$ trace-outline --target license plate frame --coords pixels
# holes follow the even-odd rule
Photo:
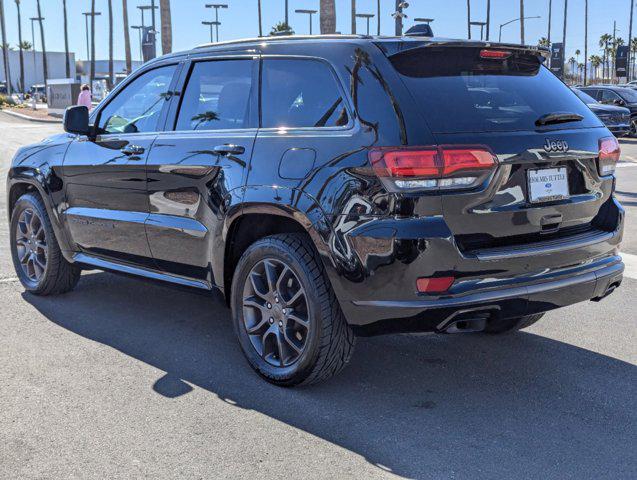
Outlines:
[[[550,168],[529,169],[526,174],[527,178],[528,199],[530,203],[544,203],[562,200],[570,198],[570,193],[568,179],[568,171],[566,167],[554,167]],[[538,175],[543,175],[548,177],[548,179],[541,179]]]

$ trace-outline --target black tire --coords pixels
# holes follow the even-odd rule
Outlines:
[[[35,193],[27,193],[20,197],[15,204],[11,217],[10,230],[11,254],[17,276],[26,290],[34,294],[43,296],[61,294],[73,290],[79,280],[82,270],[77,266],[66,261],[61,252],[45,207],[39,195]],[[38,220],[39,242],[45,246],[42,251],[46,250],[46,254],[41,254],[44,261],[38,263],[38,275],[30,276],[28,270],[20,260],[18,238],[21,234],[19,228],[19,223],[26,213],[36,214]]]
[[[354,348],[355,338],[352,330],[347,323],[329,282],[320,259],[310,240],[304,234],[279,234],[258,240],[244,252],[235,270],[232,284],[231,303],[233,322],[243,353],[254,370],[266,380],[279,386],[291,386],[321,382],[340,372],[349,361]],[[273,357],[282,364],[272,366],[272,355],[268,361],[264,346],[259,353],[253,342],[262,340],[262,347],[266,344],[267,333],[249,335],[246,324],[250,306],[245,291],[256,288],[249,278],[261,264],[274,264],[289,268],[287,275],[293,276],[285,285],[296,281],[299,289],[304,289],[305,320],[309,327],[305,331],[303,349],[294,363],[284,365],[283,355]],[[257,317],[262,319],[263,327],[273,335],[278,326],[269,319],[270,326],[265,323],[264,312],[265,304],[258,308]],[[288,324],[286,319],[285,327],[281,327],[282,322],[278,322],[279,330],[287,332]],[[281,278],[286,274],[282,273],[275,285],[278,293]],[[282,347],[280,342],[276,348],[281,352]],[[281,299],[282,307],[288,302]],[[254,295],[250,298],[261,300]],[[289,315],[294,310],[289,308]],[[273,305],[280,310],[281,306]]]
[[[629,137],[630,136],[636,139],[637,135],[637,117],[633,117],[632,119],[631,117],[631,125]]]
[[[544,315],[544,313],[539,313],[537,314],[509,319],[503,319],[493,320],[488,322],[484,331],[491,334],[497,334],[514,332],[528,327],[540,320]]]

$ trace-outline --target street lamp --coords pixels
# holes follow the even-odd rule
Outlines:
[[[139,44],[140,60],[143,64],[143,52],[142,35],[143,29],[146,27],[139,25],[141,26],[131,26],[130,28],[138,31],[139,35]]]
[[[93,16],[100,16],[102,12],[82,12],[85,17],[86,37],[87,57],[87,61],[90,61],[90,57],[89,36],[89,17]]]
[[[213,35],[213,26],[215,26],[217,27],[217,29],[220,24],[220,22],[216,21],[202,21],[201,23],[210,27],[210,43],[212,43],[214,42]]]
[[[504,23],[500,25],[499,30],[499,40],[497,41],[501,42],[501,40],[502,28],[505,26],[518,21],[530,19],[537,19],[542,18],[539,16],[532,16],[528,17],[520,17]]]
[[[479,26],[481,30],[480,40],[482,41],[483,39],[484,27],[487,23],[485,22],[473,21],[469,23],[472,26]]]
[[[227,4],[206,4],[205,7],[208,8],[214,8],[215,10],[215,22],[212,24],[215,25],[216,33],[216,38],[217,44],[219,41],[219,26],[221,23],[219,22],[218,13],[219,9],[225,9],[229,8]],[[211,38],[211,42],[212,44],[212,40]],[[211,28],[212,30],[212,25]]]
[[[366,27],[367,33],[368,37],[370,33],[369,29],[370,25],[370,19],[374,17],[375,16],[374,14],[356,13],[355,16],[357,18],[362,18],[366,19]]]
[[[432,18],[428,18],[416,17],[418,18],[414,18],[414,22],[421,23],[425,23],[428,25],[435,20]]]
[[[34,26],[34,22],[39,22],[44,21],[45,17],[34,17],[30,18],[31,22],[32,36],[33,61],[34,69],[34,75],[36,78],[36,82],[37,80],[37,73],[36,50],[35,41]],[[35,108],[35,95],[33,96],[34,100],[34,110]]]
[[[309,18],[309,34],[312,35],[312,15],[317,13],[317,10],[300,9],[296,9],[298,10],[295,10],[295,13],[303,14],[307,14]]]

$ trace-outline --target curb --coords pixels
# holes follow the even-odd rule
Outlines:
[[[0,112],[4,113],[11,116],[25,120],[38,123],[53,124],[61,124],[63,119],[46,119],[36,118],[8,110],[0,109]]]

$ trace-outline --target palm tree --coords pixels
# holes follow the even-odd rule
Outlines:
[[[331,34],[335,33],[336,29],[336,21],[335,4],[335,0],[320,0],[320,30],[321,34]]]
[[[11,92],[11,80],[9,62],[9,50],[8,45],[6,41],[6,33],[5,12],[4,7],[3,0],[0,0],[0,19],[1,41],[2,50],[7,92],[10,96]]]
[[[609,45],[612,40],[612,35],[607,33],[600,36],[599,43],[599,47],[602,48],[603,55],[602,58],[602,76],[606,79],[606,73],[607,61],[609,50]]]
[[[562,49],[563,54],[562,59],[566,58],[565,57],[566,51],[566,42],[567,26],[567,22],[568,14],[567,16],[568,8],[568,0],[564,0],[564,11],[563,28]]]
[[[596,79],[598,75],[598,69],[600,65],[603,65],[603,59],[597,55],[592,55],[589,60],[592,68],[592,73],[594,78]]]
[[[108,0],[109,31],[109,60],[108,64],[109,72],[109,89],[112,89],[115,84],[114,72],[113,51],[113,19],[112,0]]]
[[[380,36],[381,32],[381,18],[380,20],[381,12],[381,5],[380,0],[377,0],[377,35]]]
[[[257,0],[258,20],[258,27],[259,37],[263,37],[262,22],[262,9],[261,0]]]
[[[128,5],[127,0],[122,0],[123,21],[124,41],[125,53],[126,69],[126,73],[129,74],[132,72],[132,60],[130,38],[129,28],[128,9]]]
[[[43,73],[44,77],[45,91],[47,90],[48,82],[48,66],[46,50],[44,32],[41,9],[40,0],[37,0],[37,14],[40,32],[41,40],[42,51],[43,65]]]
[[[274,25],[270,31],[270,35],[279,35],[283,34],[290,35],[294,35],[294,31],[291,28],[286,22],[282,21]]]
[[[31,43],[31,42],[25,40],[25,41],[20,42],[19,47],[20,48],[25,51],[27,51],[31,50],[33,46]]]
[[[65,54],[66,78],[70,78],[71,76],[70,60],[69,55],[68,30],[68,26],[67,9],[66,0],[63,0],[63,18],[64,32]]]
[[[520,32],[521,44],[525,44],[525,40],[524,19],[524,0],[520,0]]]
[[[18,37],[19,41],[18,45],[19,51],[20,75],[20,84],[19,89],[23,94],[26,91],[25,86],[24,63],[23,42],[22,38],[21,21],[21,15],[20,0],[15,0],[17,10],[18,32]]]
[[[635,73],[637,69],[635,64],[637,55],[637,37],[631,39],[630,49],[632,53],[632,62],[631,60],[632,75],[633,79],[635,77]]]
[[[585,87],[587,83],[587,66],[586,64],[588,56],[588,0],[585,0],[585,31],[584,38],[585,36],[584,43],[584,70],[583,83]]]
[[[549,47],[550,47],[550,41],[545,37],[541,37],[538,42],[538,46]]]
[[[90,87],[92,88],[95,77],[95,0],[91,0],[91,47],[90,70]]]
[[[167,54],[172,52],[172,30],[171,11],[170,0],[160,0],[161,33],[162,53]]]

